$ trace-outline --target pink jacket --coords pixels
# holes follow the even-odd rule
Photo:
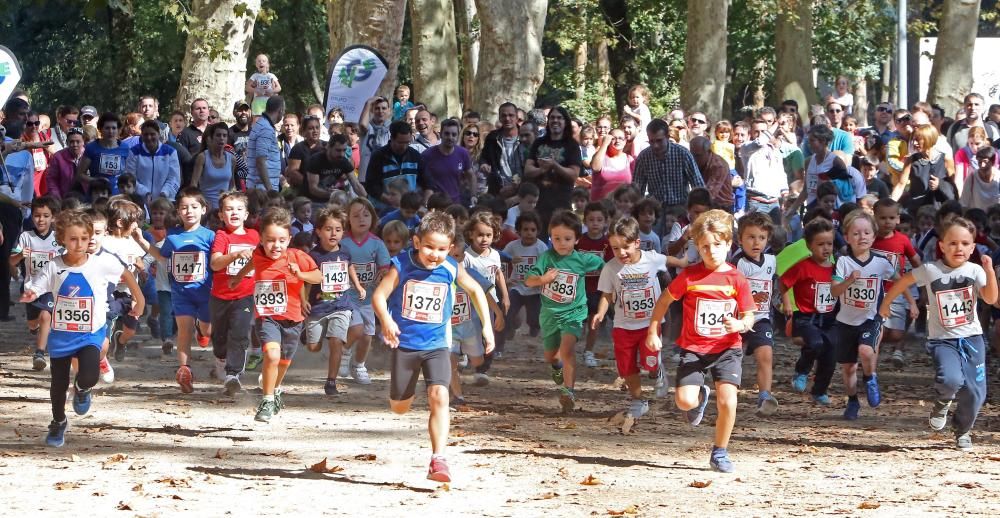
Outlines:
[[[46,176],[47,194],[59,199],[63,197],[70,191],[74,181],[74,177],[79,159],[74,160],[70,154],[68,149],[62,149],[54,154],[49,161],[48,167],[45,173]]]

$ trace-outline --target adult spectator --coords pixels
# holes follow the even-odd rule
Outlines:
[[[175,110],[170,115],[168,122],[170,135],[168,136],[168,140],[176,142],[185,128],[187,124],[188,117],[187,114],[179,110]]]
[[[414,121],[414,127],[416,132],[410,145],[419,152],[421,153],[440,142],[439,138],[434,129],[432,121],[432,114],[426,109],[422,109],[417,112]]]
[[[3,111],[4,115],[3,126],[7,135],[3,138],[3,166],[0,170],[0,235],[0,256],[9,257],[20,233],[23,216],[21,209],[22,194],[31,195],[30,183],[21,180],[30,178],[33,163],[30,151],[39,145],[38,143],[24,143],[20,138],[30,109],[27,102],[18,98],[12,98],[6,102]],[[12,321],[9,311],[12,306],[10,296],[11,269],[9,261],[0,261],[0,321]]]
[[[85,140],[82,128],[70,128],[65,135],[66,142],[65,147],[53,155],[46,172],[46,184],[48,188],[47,194],[58,199],[62,198],[73,189],[76,170],[83,155],[85,144]]]
[[[949,127],[947,139],[953,150],[961,149],[967,145],[969,129],[973,127],[983,127],[986,131],[988,142],[993,143],[1000,139],[1000,130],[996,124],[988,120],[984,122],[981,117],[984,107],[984,99],[979,93],[970,93],[964,97],[964,105],[965,119],[957,120]]]
[[[619,125],[625,136],[626,140],[624,150],[625,153],[630,156],[633,160],[637,158],[640,153],[649,147],[649,139],[639,138],[638,120],[629,115],[623,115],[620,120]]]
[[[187,149],[191,156],[195,156],[201,150],[201,141],[203,133],[209,124],[210,108],[208,102],[203,98],[198,98],[193,101],[190,106],[191,110],[191,123],[183,129],[177,139],[179,143]]]
[[[540,108],[531,109],[527,114],[526,122],[531,122],[536,130],[536,139],[546,135],[547,116],[544,110]]]
[[[33,143],[37,145],[31,150],[33,169],[33,188],[34,196],[42,196],[47,192],[47,188],[45,184],[45,174],[50,156],[43,143],[49,140],[43,137],[39,130],[41,123],[39,114],[33,112],[29,112],[24,131],[20,139],[27,143]]]
[[[429,188],[425,180],[422,161],[419,153],[410,146],[413,130],[405,121],[396,121],[389,124],[389,143],[375,151],[368,163],[368,170],[363,184],[369,196],[384,206],[397,207],[399,202],[398,198],[403,192]]]
[[[876,106],[875,111],[874,124],[869,129],[874,131],[878,136],[884,147],[894,138],[898,137],[898,133],[895,129],[894,118],[894,111],[892,103],[886,102],[882,102]]]
[[[283,117],[278,137],[280,156],[280,163],[281,171],[284,171],[287,166],[287,162],[293,148],[303,140],[301,133],[301,120],[298,114],[293,112],[286,112]]]
[[[95,107],[88,105],[80,109],[80,115],[79,119],[82,123],[83,126],[90,126],[100,130],[98,123],[98,113]]]
[[[897,110],[893,115],[896,129],[895,136],[888,143],[885,151],[887,168],[890,185],[896,185],[899,181],[906,159],[909,154],[909,145],[914,126],[912,119],[912,115],[906,110]]]
[[[265,108],[265,113],[256,120],[251,129],[248,142],[247,153],[247,163],[249,171],[247,182],[247,189],[255,188],[270,191],[276,191],[280,190],[281,155],[277,138],[276,124],[283,119],[285,107],[284,99],[276,94],[268,99]]]
[[[350,187],[358,197],[367,197],[367,192],[359,182],[354,172],[354,166],[351,160],[347,158],[347,152],[349,140],[344,134],[333,134],[326,146],[321,148],[309,156],[303,167],[305,173],[308,192],[307,197],[314,203],[314,213],[324,206],[329,203],[332,193],[337,190],[346,190]]]
[[[834,153],[830,148],[833,138],[833,129],[823,124],[814,124],[809,130],[807,137],[807,144],[812,152],[806,168],[805,177],[805,193],[800,195],[787,213],[797,211],[804,201],[809,208],[817,201],[817,192],[820,182],[832,181],[836,187],[838,196],[837,205],[846,202],[856,202],[867,193],[866,183],[860,171],[848,166],[844,157],[839,153]]]
[[[454,119],[447,119],[441,123],[441,136],[439,144],[428,149],[421,153],[427,183],[429,188],[424,199],[424,204],[433,192],[440,192],[446,194],[453,203],[469,205],[472,196],[477,194],[477,181],[474,169],[474,163],[467,150],[457,145],[459,137],[459,122]],[[463,198],[463,192],[469,193]]]
[[[167,142],[171,130],[167,124],[158,120],[159,116],[159,105],[158,101],[154,96],[146,95],[139,98],[137,105],[137,111],[145,121],[156,121],[160,131],[160,142]]]
[[[636,161],[633,174],[633,183],[641,194],[645,192],[662,203],[665,214],[685,213],[687,197],[692,188],[704,187],[704,182],[692,155],[686,148],[668,140],[668,124],[661,119],[652,119],[646,130],[650,147],[640,153]]]
[[[294,145],[288,155],[284,172],[285,177],[289,184],[305,195],[308,190],[305,175],[302,169],[306,160],[313,154],[323,148],[323,142],[321,136],[322,119],[317,116],[312,115],[304,117],[302,131],[303,140]]]
[[[568,125],[571,118],[565,107],[558,106],[550,110],[545,136],[537,138],[530,151],[524,170],[525,179],[538,185],[540,190],[544,195],[539,199],[536,209],[543,222],[539,233],[547,235],[548,222],[554,210],[571,208],[571,193],[582,167],[580,148],[577,142],[573,140],[568,130]]]
[[[79,127],[81,124],[79,120],[80,111],[77,107],[70,105],[62,105],[57,108],[56,113],[56,120],[57,124],[52,128],[52,138],[54,151],[57,152],[65,148],[67,144],[69,130],[75,127]]]
[[[728,212],[732,211],[734,201],[732,179],[729,166],[722,157],[712,152],[712,143],[707,137],[699,136],[690,141],[690,151],[701,174],[706,188],[709,192],[714,206]]]
[[[698,136],[706,136],[709,125],[709,121],[706,115],[701,112],[692,112],[688,118],[688,131],[691,138]]]
[[[825,112],[832,128],[842,128],[846,111],[845,107],[838,102],[831,100],[825,104]]]
[[[960,197],[961,205],[966,208],[977,208],[985,211],[989,211],[1000,202],[1000,171],[997,167],[997,152],[991,147],[987,146],[979,150],[973,160],[977,165],[966,181]]]
[[[770,215],[774,223],[780,223],[781,219],[780,199],[788,192],[788,179],[780,146],[782,142],[769,131],[767,121],[756,119],[750,125],[749,140],[740,147],[740,159],[741,175],[746,181],[746,212],[760,212]]]
[[[911,140],[911,154],[906,159],[900,179],[893,187],[891,197],[904,204],[910,214],[916,214],[919,207],[956,199],[957,195],[953,184],[947,173],[944,162],[944,156],[934,147],[938,137],[936,129],[930,125],[921,125],[914,128]]]
[[[811,126],[822,125],[829,127],[833,134],[833,139],[830,144],[830,151],[841,155],[844,159],[848,159],[853,155],[854,151],[853,135],[832,125],[830,118],[823,114],[816,114],[810,120]],[[808,158],[812,152],[810,147],[807,142],[803,151],[804,156]]]
[[[967,139],[967,145],[956,152],[954,156],[956,171],[955,178],[956,192],[964,192],[964,184],[968,179],[972,175],[980,168],[976,157],[979,150],[988,147],[990,147],[985,129],[977,126],[969,129]],[[994,167],[998,164],[994,163]]]
[[[249,104],[242,100],[234,102],[233,111],[233,115],[235,122],[229,129],[228,144],[233,147],[235,153],[245,155],[250,133],[251,123],[251,108]]]
[[[498,108],[498,119],[500,127],[487,134],[483,140],[482,152],[479,158],[480,175],[487,177],[488,193],[508,197],[516,191],[515,177],[519,182],[523,171],[523,163],[520,159],[520,140],[518,134],[517,107],[513,103],[505,102]]]
[[[632,170],[635,163],[633,158],[624,152],[626,138],[623,130],[616,128],[600,137],[599,144],[591,161],[592,176],[591,201],[599,201],[609,197],[614,190],[620,186],[631,183],[632,179]]]
[[[360,116],[358,125],[359,129],[359,137],[360,161],[358,165],[358,169],[361,181],[365,183],[369,162],[374,152],[388,144],[391,135],[389,130],[391,110],[388,100],[383,97],[374,97],[367,100]]]
[[[602,115],[596,120],[594,125],[595,131],[596,136],[598,139],[610,133],[612,126],[612,121],[610,117],[606,115]]]
[[[156,120],[143,122],[140,129],[141,133],[140,138],[141,142],[132,147],[126,161],[125,172],[134,175],[136,179],[136,193],[149,203],[156,197],[164,197],[172,201],[180,187],[181,175],[180,165],[176,151],[171,147],[160,143],[160,129]]]
[[[233,188],[236,175],[236,162],[234,154],[225,149],[230,133],[230,128],[224,123],[211,124],[206,130],[203,140],[202,151],[195,157],[194,168],[192,175],[191,186],[199,188],[209,203],[209,208],[214,210],[219,208],[219,200],[223,192]]]
[[[80,160],[76,175],[76,180],[89,194],[89,187],[92,180],[99,179],[107,180],[110,184],[112,194],[118,194],[117,179],[124,171],[130,151],[127,147],[120,145],[118,138],[121,121],[116,114],[109,112],[102,115],[98,120],[98,127],[100,131],[100,138],[86,145],[84,155]]]

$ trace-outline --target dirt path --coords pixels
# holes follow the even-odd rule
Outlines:
[[[730,450],[738,471],[728,476],[707,470],[715,411],[711,404],[704,424],[695,430],[686,425],[670,402],[657,401],[632,434],[625,437],[606,420],[624,405],[624,394],[613,387],[614,365],[580,370],[579,409],[570,415],[559,415],[555,391],[545,376],[537,341],[520,336],[495,366],[493,383],[485,388],[468,387],[469,406],[454,414],[449,460],[455,481],[448,488],[424,479],[430,451],[425,431],[426,407],[419,396],[415,412],[401,417],[388,413],[384,356],[377,355],[368,362],[376,382],[367,388],[344,382],[339,398],[323,396],[324,357],[301,350],[286,385],[287,407],[269,425],[252,421],[260,391],[245,392],[233,400],[221,394],[221,385],[207,378],[210,351],[196,352],[196,393],[184,397],[173,382],[174,365],[161,363],[154,342],[116,366],[118,380],[111,386],[98,385],[91,414],[81,418],[71,413],[66,447],[52,450],[42,444],[49,419],[48,371],[32,372],[23,319],[0,325],[0,484],[7,495],[5,516],[49,515],[82,510],[94,516],[352,515],[397,516],[443,512],[448,516],[604,516],[622,513],[649,516],[808,516],[827,514],[855,516],[996,516],[1000,509],[1000,423],[996,406],[987,406],[976,425],[974,454],[953,450],[951,435],[932,434],[925,426],[931,394],[929,364],[919,357],[905,373],[882,372],[885,401],[877,411],[863,407],[861,420],[845,423],[838,372],[832,391],[834,407],[822,410],[787,389],[794,349],[779,345],[776,396],[781,403],[780,414],[767,420],[753,417],[754,387],[743,391]],[[330,472],[317,474],[308,467],[325,459]],[[753,361],[746,361],[744,379],[753,385]],[[252,373],[243,384],[254,385],[257,376]]]

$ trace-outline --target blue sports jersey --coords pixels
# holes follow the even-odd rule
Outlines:
[[[128,147],[120,144],[115,148],[104,148],[99,141],[93,141],[85,146],[84,154],[90,161],[89,173],[91,178],[102,178],[107,180],[110,184],[112,195],[119,194],[117,182],[117,178],[124,172],[126,161],[130,152]]]
[[[444,263],[433,269],[428,269],[417,264],[414,250],[407,250],[391,259],[392,267],[398,271],[398,284],[388,299],[388,311],[400,330],[400,347],[412,350],[431,350],[451,347],[451,326],[450,319],[453,314],[454,284],[457,277],[458,266],[455,260],[449,256]]]
[[[364,301],[359,299],[357,290],[352,286],[348,292],[351,299],[357,306],[369,306],[371,302],[371,294],[376,286],[375,282],[380,271],[389,266],[390,262],[389,253],[382,240],[370,233],[363,241],[358,242],[348,235],[341,242],[341,249],[350,255],[352,264],[355,268],[360,282],[368,294]]]
[[[482,323],[469,295],[460,287],[455,285],[454,300],[451,322],[454,334],[458,337],[482,334]],[[493,288],[493,284],[476,270],[466,268],[466,273],[470,275],[481,287],[486,294]],[[485,307],[483,311],[489,311]]]
[[[208,271],[211,248],[215,238],[215,232],[200,226],[192,231],[184,231],[181,227],[176,227],[169,230],[160,251],[161,255],[168,260],[170,271],[171,290],[174,295],[203,296],[205,301],[209,300],[212,276]]]

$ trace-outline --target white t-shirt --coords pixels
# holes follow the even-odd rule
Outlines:
[[[681,227],[680,224],[675,222],[671,228],[671,230],[667,237],[663,247],[665,254],[666,252],[666,247],[670,244],[679,240],[685,231],[688,229],[690,225]],[[689,266],[697,263],[701,261],[697,248],[693,240],[689,238],[686,245],[684,257],[687,259]]]
[[[859,276],[840,297],[840,309],[836,317],[837,321],[848,325],[857,326],[874,317],[877,313],[884,294],[883,286],[884,281],[892,279],[896,275],[895,267],[882,255],[875,253],[870,253],[869,259],[863,263],[852,255],[841,256],[837,260],[833,276],[834,282],[838,283],[843,282],[852,272],[859,271]]]
[[[462,264],[464,268],[474,270],[482,276],[491,284],[495,286],[497,275],[501,268],[501,264],[499,252],[492,248],[488,249],[486,254],[481,256],[474,251],[471,247],[467,246],[463,262]],[[499,301],[497,290],[493,290],[493,296],[495,300]]]
[[[655,232],[645,233],[639,230],[640,249],[646,251],[657,251],[661,250],[661,241],[659,236]]]
[[[278,78],[272,73],[263,74],[256,72],[250,76],[251,81],[256,81],[257,86],[254,91],[254,98],[265,98],[269,97],[269,90],[273,89],[274,85]]]
[[[774,255],[762,253],[759,261],[755,261],[748,257],[741,249],[733,257],[731,262],[735,264],[737,268],[748,280],[756,307],[754,313],[755,323],[770,318],[770,308],[774,287],[774,281],[776,274],[776,259]]]
[[[535,243],[529,246],[524,245],[521,240],[516,240],[507,244],[504,249],[504,253],[508,254],[512,259],[512,263],[511,276],[508,280],[508,289],[517,291],[520,295],[527,296],[540,294],[540,287],[529,287],[525,286],[524,281],[526,274],[531,267],[536,263],[539,256],[549,248],[542,240],[536,239]]]
[[[986,273],[981,266],[968,261],[957,268],[951,268],[940,261],[933,261],[914,269],[912,273],[916,279],[917,285],[925,288],[928,298],[928,339],[954,339],[980,335],[984,332],[977,316],[977,301],[980,290],[986,286]]]
[[[504,223],[504,227],[512,230],[516,230],[516,222],[521,213],[520,208],[517,204],[508,209],[506,221],[505,219]]]
[[[33,291],[39,295],[52,292],[54,299],[54,306],[52,326],[54,330],[61,330],[87,332],[95,332],[105,325],[108,308],[108,285],[117,281],[123,273],[123,265],[114,257],[107,254],[90,255],[84,265],[73,267],[67,266],[61,256],[54,257],[36,276],[25,283],[25,289]],[[60,312],[64,307],[79,310],[83,309],[88,310],[85,319],[81,320],[82,313]]]
[[[35,231],[28,231],[21,233],[14,248],[12,249],[11,254],[23,254],[26,271],[26,278],[30,278],[42,270],[53,257],[60,254],[62,248],[56,243],[54,231],[50,229],[49,233],[43,237]]]
[[[138,267],[136,262],[141,262],[146,253],[138,244],[135,240],[127,237],[116,237],[109,234],[102,240],[101,245],[104,250],[113,254],[119,258],[126,266],[127,270],[135,276],[137,276]],[[117,285],[116,290],[121,291],[127,289],[126,283],[120,281]]]
[[[616,257],[606,263],[602,269],[598,283],[598,288],[601,292],[615,294],[614,328],[633,330],[648,328],[654,306],[661,292],[657,273],[666,271],[666,256],[653,251],[642,250],[640,258],[635,264],[625,265]]]

